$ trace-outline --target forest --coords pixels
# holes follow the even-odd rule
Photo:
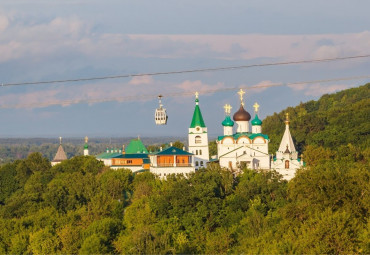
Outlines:
[[[237,176],[213,163],[189,176],[173,175],[163,181],[149,172],[134,174],[127,169],[113,170],[91,156],[76,156],[52,167],[48,158],[37,152],[29,154],[27,158],[0,165],[0,254],[225,254],[257,253],[270,254],[316,254],[320,253],[341,254],[370,254],[370,230],[369,211],[370,207],[369,130],[369,84],[363,86],[324,96],[317,101],[308,102],[266,118],[263,125],[264,132],[279,140],[283,129],[283,113],[287,111],[291,113],[291,132],[299,149],[304,155],[306,167],[298,170],[295,177],[287,183],[276,171],[258,171],[245,169]]]

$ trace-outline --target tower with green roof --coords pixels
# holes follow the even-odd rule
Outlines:
[[[224,107],[225,111],[225,118],[222,124],[224,128],[224,136],[229,136],[233,135],[233,131],[234,121],[231,120],[230,115],[232,107],[228,104],[227,103]]]
[[[88,156],[89,155],[88,144],[88,138],[86,135],[85,139],[84,152],[84,156]]]
[[[195,168],[198,169],[201,167],[206,167],[206,165],[209,160],[208,136],[207,128],[204,121],[199,105],[199,94],[197,91],[195,94],[196,99],[195,100],[195,107],[192,119],[189,130],[188,136],[189,152],[194,154]]]
[[[259,106],[257,102],[253,105],[255,112],[255,118],[251,121],[252,129],[252,133],[254,134],[258,134],[262,133],[262,121],[259,119],[258,114]]]

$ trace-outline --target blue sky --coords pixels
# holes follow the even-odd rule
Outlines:
[[[245,0],[223,1],[214,0],[194,1],[153,0],[149,1],[136,1],[54,0],[32,1],[2,0],[0,4],[0,83],[29,82],[48,80],[81,78],[139,73],[160,72],[309,59],[343,57],[370,53],[370,1],[365,0],[351,1],[334,0],[320,1],[251,1]],[[230,71],[197,73],[71,83],[0,87],[0,137],[117,136],[186,136],[194,107],[194,97],[187,94],[199,91],[347,77],[369,75],[370,58],[317,64],[262,67]],[[246,109],[253,114],[252,104],[257,101],[260,105],[260,116],[264,118],[287,107],[318,98],[324,94],[362,85],[370,80],[354,80],[246,90]],[[214,136],[222,134],[223,104],[230,103],[235,111],[238,107],[238,97],[235,90],[200,95],[200,106],[210,134]],[[168,126],[155,126],[153,116],[158,103],[154,97],[159,94],[169,95],[180,93],[184,96],[165,97],[163,101],[169,116]],[[106,98],[107,102],[94,102]]]

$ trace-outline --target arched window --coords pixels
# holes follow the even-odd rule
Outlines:
[[[195,163],[196,166],[199,166],[199,164],[197,160]]]
[[[289,160],[286,160],[285,163],[285,169],[289,169]]]
[[[197,144],[201,143],[201,136],[196,136],[195,139],[195,143]]]
[[[196,155],[198,155],[198,150],[196,150]]]
[[[202,150],[199,150],[199,155],[202,155]]]

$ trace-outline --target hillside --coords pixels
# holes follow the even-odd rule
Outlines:
[[[351,144],[363,148],[369,147],[370,119],[370,83],[362,86],[341,91],[334,94],[325,94],[317,101],[310,101],[299,105],[295,107],[290,107],[280,112],[266,118],[263,122],[263,132],[269,135],[271,142],[269,147],[270,153],[275,153],[281,140],[284,129],[284,115],[287,111],[290,115],[290,129],[298,151],[302,152],[306,145],[321,146],[326,148],[333,149],[341,145]]]

